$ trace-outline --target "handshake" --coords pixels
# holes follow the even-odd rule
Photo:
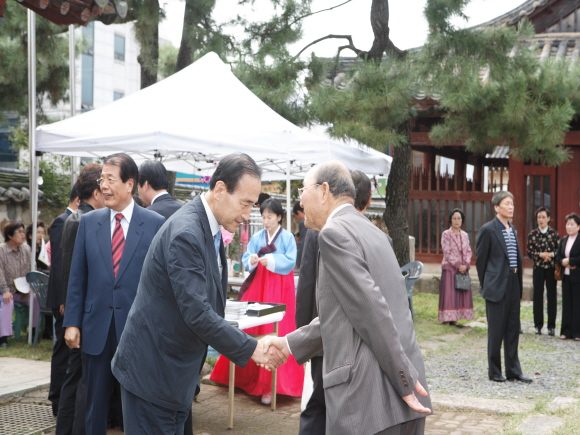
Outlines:
[[[286,339],[285,337],[266,336],[259,340],[255,350],[251,358],[257,365],[264,368],[269,371],[273,370],[286,362],[290,352],[287,346]]]

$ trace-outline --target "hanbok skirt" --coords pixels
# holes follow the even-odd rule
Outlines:
[[[253,282],[242,298],[243,301],[281,303],[286,304],[286,312],[283,320],[278,323],[278,336],[285,336],[296,329],[295,317],[296,303],[293,271],[286,275],[282,275],[271,272],[259,263]],[[272,381],[272,373],[256,365],[251,359],[244,368],[236,367],[235,374],[235,386],[242,389],[251,395],[263,395],[271,393]],[[277,369],[277,394],[300,397],[302,393],[304,377],[304,368],[297,363],[291,354],[286,363]],[[210,376],[212,381],[225,385],[229,384],[229,360],[223,356],[220,356]],[[249,334],[263,335],[274,331],[274,324],[269,324],[243,330]]]
[[[471,290],[468,291],[456,290],[454,280],[456,272],[443,267],[441,276],[438,321],[443,322],[455,321],[463,319],[470,320],[474,320],[474,311],[473,307],[472,294]]]

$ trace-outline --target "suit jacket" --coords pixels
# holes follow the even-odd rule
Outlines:
[[[54,219],[49,231],[50,235],[51,255],[51,268],[49,278],[47,293],[47,307],[55,309],[58,309],[61,304],[64,304],[64,299],[62,299],[61,287],[62,283],[62,263],[61,244],[63,227],[66,220],[72,212],[68,207],[65,212]]]
[[[78,229],[82,215],[95,209],[89,203],[81,201],[77,210],[70,215],[64,223],[61,238],[61,256],[62,260],[60,298],[65,304],[67,297],[67,292],[74,247]]]
[[[302,259],[306,236],[308,233],[309,229],[305,226],[304,219],[302,219],[299,223],[299,235],[300,239],[297,248],[297,252],[296,267],[300,267]]]
[[[164,217],[166,220],[182,207],[182,204],[177,201],[171,197],[168,193],[166,193],[158,197],[147,209],[156,212]]]
[[[411,410],[401,397],[413,393],[416,381],[427,387],[423,360],[416,339],[406,293],[405,281],[393,251],[387,241],[385,234],[351,206],[338,211],[323,228],[318,237],[320,248],[318,284],[318,318],[287,336],[290,348],[298,363],[302,364],[324,348],[323,379],[327,411],[326,432],[334,435],[373,434],[402,423],[426,416]],[[430,398],[417,396],[425,406],[430,406]]]
[[[318,238],[319,232],[314,230],[309,230],[306,234],[303,247],[303,261],[300,266],[300,270],[296,293],[296,314],[295,316],[297,328],[307,325],[318,316],[316,290],[317,275],[318,253],[319,249]]]
[[[127,324],[112,363],[113,373],[125,389],[147,401],[169,409],[182,411],[191,407],[195,390],[199,383],[199,368],[209,345],[238,365],[243,367],[251,357],[258,342],[223,319],[227,289],[227,270],[225,253],[222,241],[219,255],[222,266],[221,277],[207,214],[199,196],[175,213],[154,238],[146,258],[136,298],[128,317]]]
[[[83,215],[80,221],[74,248],[63,327],[75,326],[82,329],[81,344],[83,352],[92,355],[99,355],[104,349],[112,317],[114,317],[117,340],[120,340],[130,308],[134,301],[144,260],[153,238],[165,220],[162,216],[140,207],[134,207],[117,276],[114,276],[112,259],[110,209],[106,207]]]
[[[576,269],[570,269],[570,282],[576,284],[580,283],[580,262],[580,237],[578,235],[571,248],[569,257],[571,266],[577,266]],[[569,236],[566,236],[561,239],[559,244],[558,249],[555,255],[555,261],[560,264],[562,264],[562,260],[566,258],[565,251],[566,246]],[[564,276],[564,268],[562,265],[562,276]]]
[[[510,268],[507,246],[502,231],[504,227],[497,217],[485,224],[480,228],[476,244],[476,267],[481,287],[480,292],[483,298],[492,302],[498,302],[503,299],[508,287]],[[514,233],[516,243],[518,276],[520,287],[520,299],[522,295],[522,259],[519,245],[517,239],[517,234],[514,226],[510,224],[511,229]]]

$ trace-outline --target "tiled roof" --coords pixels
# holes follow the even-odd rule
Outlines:
[[[29,180],[28,172],[7,168],[0,168],[0,204],[13,203],[28,203],[30,200]],[[38,193],[40,202],[48,202],[46,201],[42,201],[44,194],[40,189]]]
[[[125,18],[127,14],[128,6],[126,0],[16,0],[21,4],[37,13],[39,15],[58,25],[63,25],[78,24],[86,26],[91,20],[95,19],[101,21],[105,24],[111,24],[118,16]],[[0,0],[0,24],[2,13],[7,0]]]
[[[551,0],[529,0],[512,10],[502,15],[487,22],[481,24],[475,27],[477,29],[498,25],[506,25],[510,26],[515,24],[525,16],[528,16],[535,12],[537,8],[545,5]]]

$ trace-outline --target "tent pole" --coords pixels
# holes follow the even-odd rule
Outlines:
[[[36,270],[36,229],[38,217],[38,164],[36,156],[36,139],[35,135],[36,123],[36,27],[35,12],[28,8],[28,81],[29,113],[29,147],[30,155],[29,174],[30,195],[30,203],[32,226],[31,272]],[[33,307],[33,293],[31,290],[29,298],[29,317],[28,340],[30,346],[32,343]]]
[[[76,59],[75,50],[75,28],[72,23],[69,27],[69,71],[70,105],[70,116],[73,117],[76,115],[76,84],[75,57]],[[80,162],[80,157],[71,157],[71,189],[75,185],[79,170]]]
[[[287,229],[290,233],[291,231],[291,187],[290,172],[291,164],[290,160],[287,160],[286,177],[286,201],[287,223]]]

